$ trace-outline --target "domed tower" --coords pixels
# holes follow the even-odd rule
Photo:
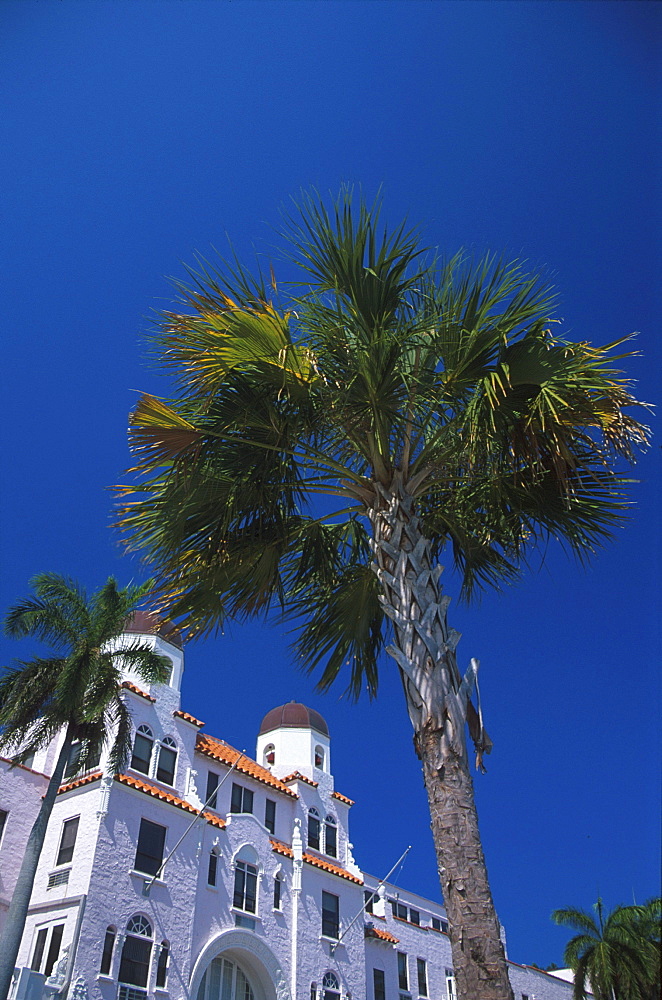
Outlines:
[[[262,720],[257,741],[256,761],[270,769],[275,776],[281,778],[297,771],[306,777],[319,782],[324,775],[330,775],[330,743],[328,727],[323,717],[317,712],[300,703],[293,701],[269,711]]]
[[[172,626],[164,622],[155,613],[145,610],[137,610],[125,623],[122,634],[109,644],[109,648],[117,650],[138,642],[149,646],[170,660],[172,665],[170,675],[164,684],[179,695],[184,664],[183,642],[180,633]],[[131,672],[130,667],[122,670],[124,678],[142,688],[146,687],[145,682]]]

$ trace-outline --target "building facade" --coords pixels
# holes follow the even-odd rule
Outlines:
[[[334,787],[329,731],[321,715],[293,701],[268,713],[259,728],[255,760],[202,731],[203,723],[180,707],[184,653],[175,635],[163,633],[151,616],[138,614],[117,648],[139,636],[172,661],[170,681],[147,688],[127,670],[122,688],[134,722],[133,755],[124,774],[107,774],[103,757],[80,770],[76,747],[56,800],[40,861],[13,985],[14,1000],[68,997],[87,1000],[455,1000],[455,988],[446,914],[441,905],[369,876],[354,860],[348,827],[352,800]],[[24,767],[0,763],[0,927],[4,920],[28,833],[61,746],[62,735]],[[510,965],[516,1000],[571,1000],[572,986],[538,970]]]

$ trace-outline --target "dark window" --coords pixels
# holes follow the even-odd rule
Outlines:
[[[267,799],[265,807],[265,825],[270,833],[275,834],[276,804],[274,800]]]
[[[317,985],[315,982],[311,983],[310,992],[310,1000],[317,1000]]]
[[[56,866],[69,863],[72,860],[79,822],[79,816],[64,822],[62,832],[59,849],[56,861]]]
[[[232,813],[253,813],[253,792],[247,788],[237,784],[233,783],[232,787],[231,810]]]
[[[433,917],[432,916],[431,923],[432,928],[438,931],[441,931],[442,927],[441,926],[441,921],[439,918]]]
[[[217,799],[216,792],[219,782],[219,775],[209,770],[207,777],[206,802],[207,806],[215,810],[217,807]]]
[[[373,909],[375,894],[372,890],[368,890],[364,892],[365,908],[365,912],[373,913]]]
[[[217,884],[217,875],[218,857],[216,853],[212,851],[209,856],[208,877],[208,885],[215,887]]]
[[[407,955],[404,953],[397,952],[398,978],[399,989],[407,991],[408,987]]]
[[[331,938],[337,939],[339,936],[339,897],[326,891],[322,891],[322,935]]]
[[[113,952],[115,940],[116,932],[115,928],[109,927],[106,932],[104,942],[100,970],[100,974],[109,975],[111,970]]]
[[[315,747],[314,756],[314,766],[319,769],[322,769],[324,766],[324,752],[322,747],[318,745]]]
[[[274,879],[274,900],[273,905],[274,909],[279,910],[281,909],[282,895],[282,885],[281,880],[277,875]]]
[[[32,961],[30,967],[32,971],[39,971],[43,956],[48,930],[47,928],[41,928],[38,932],[34,951]]]
[[[448,933],[448,922],[444,920],[441,920],[441,928],[442,932],[447,933]]]
[[[8,812],[4,810],[0,810],[0,841],[1,841],[4,830],[6,824],[6,820],[8,815]]]
[[[337,857],[337,829],[335,819],[331,816],[327,816],[325,823],[325,853],[330,856]]]
[[[61,943],[64,930],[64,924],[53,926],[47,956],[46,963],[43,970],[46,977],[50,976],[54,966],[59,956]]]
[[[314,808],[309,811],[308,824],[308,836],[307,840],[308,846],[316,850],[320,850],[320,821],[318,813]]]
[[[420,925],[420,915],[419,911],[410,908],[409,915],[409,921],[417,925]]]
[[[426,960],[418,958],[417,964],[418,991],[420,996],[427,997],[428,993]]]
[[[160,868],[163,860],[166,828],[145,819],[141,819],[140,830],[134,866],[135,870],[151,875],[156,875]]]
[[[242,861],[238,861],[235,867],[235,871],[233,905],[238,908],[250,913],[256,913],[257,879],[257,867]]]
[[[127,934],[123,945],[118,980],[123,983],[144,988],[148,985],[149,968],[152,944],[151,940]]]
[[[323,1000],[339,1000],[340,996],[340,988],[337,976],[332,972],[328,972],[324,974],[322,985],[323,989]]]
[[[383,970],[379,969],[373,969],[373,988],[374,1000],[386,1000],[385,981],[385,974]]]
[[[158,764],[156,778],[160,781],[172,785],[174,784],[177,758],[177,751],[173,741],[169,738],[166,738],[159,748]]]
[[[391,903],[393,914],[396,917],[400,919],[407,920],[408,918],[408,911],[406,906],[400,903],[397,900],[393,900]]]
[[[156,980],[155,987],[162,988],[166,986],[167,975],[169,954],[169,947],[167,942],[162,942],[157,965]]]
[[[67,763],[63,776],[65,779],[70,778],[84,770],[87,771],[94,769],[99,764],[100,756],[100,747],[90,748],[89,742],[76,742],[71,746]]]
[[[149,774],[152,754],[153,740],[147,727],[140,727],[146,731],[142,732],[138,731],[135,737],[130,767],[144,774]]]

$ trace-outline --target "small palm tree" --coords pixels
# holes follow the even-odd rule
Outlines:
[[[660,963],[661,901],[658,897],[641,906],[617,907],[605,916],[603,904],[600,898],[594,906],[596,917],[583,910],[572,908],[554,910],[551,918],[558,924],[575,928],[581,931],[567,943],[564,954],[564,962],[575,972],[573,1000],[586,1000],[587,990],[598,1000],[656,1000],[660,994]]]
[[[56,655],[36,658],[4,670],[0,680],[0,750],[18,763],[45,746],[63,729],[65,737],[38,814],[30,833],[0,943],[0,1000],[7,998],[49,818],[74,744],[80,747],[79,764],[96,758],[105,742],[112,740],[108,768],[113,773],[123,768],[131,748],[131,717],[121,697],[121,670],[129,668],[150,683],[166,680],[169,661],[144,644],[137,641],[114,653],[107,645],[123,631],[127,621],[148,591],[151,583],[120,590],[112,577],[90,599],[75,581],[47,572],[31,579],[34,594],[9,609],[4,626],[5,633],[12,638],[31,636],[52,646]]]
[[[371,209],[344,190],[329,212],[316,195],[306,199],[288,229],[290,254],[302,277],[277,308],[279,288],[233,263],[215,268],[205,262],[180,289],[186,309],[164,314],[156,338],[164,368],[176,378],[180,393],[172,404],[144,395],[132,416],[130,435],[145,481],[126,488],[121,522],[135,547],[144,549],[156,568],[165,613],[198,634],[219,626],[225,616],[248,617],[279,609],[302,625],[294,651],[307,669],[321,668],[322,689],[347,670],[350,694],[376,693],[382,652],[390,653],[399,671],[427,790],[460,998],[507,1000],[512,996],[478,830],[465,737],[467,723],[480,764],[491,747],[474,694],[477,662],[460,672],[455,652],[459,634],[447,625],[448,597],[441,595],[439,556],[448,545],[463,579],[464,594],[514,578],[535,543],[557,537],[582,557],[608,536],[624,510],[623,481],[611,463],[614,456],[630,459],[647,432],[626,410],[636,402],[614,364],[614,344],[599,349],[552,334],[553,295],[535,276],[488,255],[473,266],[461,253],[446,263],[425,265],[417,236],[402,226],[390,234],[380,228],[378,205]]]

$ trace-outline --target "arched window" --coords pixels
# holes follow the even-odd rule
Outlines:
[[[136,915],[129,920],[126,930],[126,935],[122,949],[118,979],[120,986],[118,993],[118,1000],[136,1000],[136,992],[129,987],[138,987],[145,991],[148,984],[150,963],[153,940],[153,934],[151,925],[147,918],[141,915]]]
[[[156,776],[159,781],[174,786],[177,757],[177,746],[174,740],[170,736],[166,736],[162,741],[159,748],[158,764]]]
[[[325,853],[335,858],[337,857],[337,822],[334,816],[330,814],[326,816],[325,823]]]
[[[323,769],[325,757],[324,750],[320,745],[316,745],[314,753],[314,766],[319,769]]]
[[[263,756],[264,766],[272,766],[275,762],[275,748],[274,744],[270,743],[265,747]]]
[[[100,967],[99,972],[103,975],[111,975],[113,953],[117,932],[115,926],[109,926],[106,931],[104,942]]]
[[[308,820],[308,836],[307,840],[308,846],[316,850],[320,850],[320,831],[321,827],[319,813],[314,807],[309,809]]]
[[[169,944],[167,941],[163,941],[160,946],[157,967],[155,984],[157,988],[165,988],[167,979],[169,955]]]
[[[253,914],[257,913],[258,861],[256,850],[248,845],[244,845],[239,852],[235,859],[234,866],[235,871],[234,880],[233,906],[248,913]]]
[[[214,847],[211,851],[209,856],[208,873],[208,877],[207,882],[209,886],[216,887],[218,875],[218,854],[219,856],[218,848]]]
[[[317,985],[316,981],[311,983],[310,992],[310,1000],[317,1000]]]
[[[220,957],[213,960],[204,974],[197,996],[197,1000],[219,1000],[219,996],[225,1000],[254,1000],[254,993],[247,977],[240,966],[226,958]]]
[[[149,775],[151,766],[151,762],[154,740],[153,734],[148,725],[140,725],[135,736],[132,756],[131,761],[131,768],[145,774]]]
[[[282,889],[284,881],[284,876],[281,870],[275,874],[274,880],[274,895],[273,908],[277,910],[282,910]]]
[[[323,1000],[339,1000],[340,996],[340,988],[337,976],[332,972],[328,972],[324,974],[322,983],[323,991]]]

